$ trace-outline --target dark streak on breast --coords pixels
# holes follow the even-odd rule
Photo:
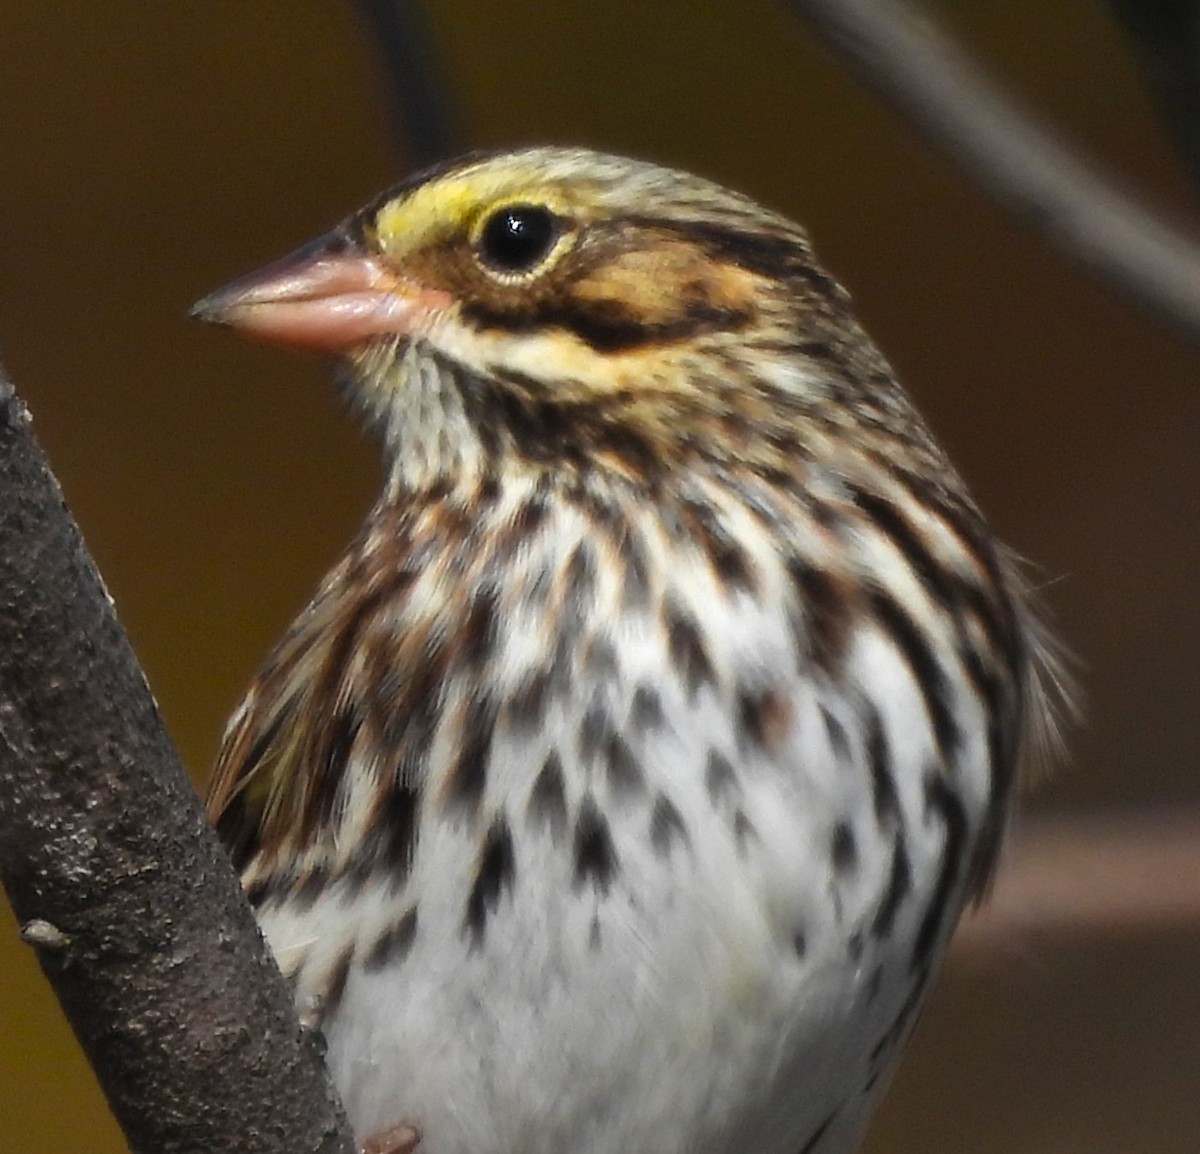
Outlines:
[[[582,802],[576,823],[574,842],[574,880],[576,888],[581,888],[590,882],[602,895],[607,893],[618,871],[618,863],[609,825],[593,799],[587,797]]]
[[[482,944],[488,917],[497,907],[504,892],[510,890],[515,880],[515,857],[511,834],[502,814],[494,820],[488,831],[480,854],[475,877],[467,902],[464,927],[470,934],[473,946]]]

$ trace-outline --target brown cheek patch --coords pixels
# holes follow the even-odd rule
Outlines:
[[[734,265],[714,261],[697,245],[680,238],[645,238],[644,245],[619,254],[595,267],[567,286],[567,291],[579,310],[618,310],[649,333],[679,338],[699,329],[720,327],[739,328],[753,316],[755,292],[754,275]]]
[[[756,299],[765,291],[761,276],[733,261],[717,260],[701,242],[672,233],[632,226],[610,235],[602,234],[567,256],[544,277],[509,285],[491,282],[476,271],[471,287],[445,286],[462,300],[462,318],[468,325],[512,333],[563,330],[593,351],[604,355],[632,353],[684,342],[703,332],[742,330],[756,318]]]

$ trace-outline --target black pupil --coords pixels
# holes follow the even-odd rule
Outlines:
[[[533,205],[518,205],[501,209],[486,222],[481,239],[481,249],[486,260],[496,268],[511,272],[528,271],[538,264],[550,251],[556,238],[557,228],[553,215],[545,208]]]

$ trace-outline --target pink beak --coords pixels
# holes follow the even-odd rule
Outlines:
[[[338,353],[379,336],[410,334],[416,319],[453,303],[449,292],[427,288],[386,267],[379,258],[358,250],[342,233],[335,232],[205,297],[191,308],[190,315],[209,323],[232,327],[256,339],[285,346]]]

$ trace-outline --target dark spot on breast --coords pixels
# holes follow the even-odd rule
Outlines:
[[[484,793],[497,712],[495,700],[488,694],[470,701],[464,711],[460,737],[461,746],[446,781],[446,799],[448,803],[472,813],[478,809]]]
[[[549,685],[552,695],[565,696],[571,691],[574,677],[574,657],[577,647],[580,624],[579,619],[561,619],[558,624],[558,630],[548,670],[550,680]]]
[[[617,653],[612,643],[605,637],[593,636],[586,645],[583,657],[583,668],[593,678],[603,681],[614,680],[618,674],[619,668]]]
[[[883,827],[891,827],[899,819],[899,803],[892,762],[887,739],[878,710],[868,704],[865,708],[867,733],[867,755],[873,795],[874,810],[877,821]]]
[[[549,565],[544,564],[539,566],[529,579],[524,592],[524,600],[529,608],[535,610],[544,610],[549,601],[554,582],[554,569]]]
[[[618,871],[619,866],[608,822],[592,799],[586,796],[581,805],[575,828],[574,843],[574,885],[579,889],[590,882],[601,895],[607,893]]]
[[[897,914],[901,905],[911,891],[911,869],[905,843],[902,836],[898,836],[893,847],[892,859],[887,886],[882,897],[872,925],[871,932],[876,939],[884,940],[891,934]]]
[[[756,576],[752,559],[725,526],[718,511],[703,501],[688,501],[684,507],[684,516],[691,536],[704,553],[718,580],[729,593],[740,590],[754,592],[756,588]]]
[[[580,616],[586,612],[593,598],[596,578],[596,564],[593,550],[587,542],[580,542],[572,552],[566,566],[564,578],[563,613],[573,616]]]
[[[738,736],[741,743],[747,742],[761,751],[769,754],[776,753],[787,738],[791,728],[792,714],[791,700],[781,691],[776,689],[744,688],[739,691],[737,701]]]
[[[377,938],[364,960],[364,968],[369,971],[377,971],[392,965],[397,965],[406,958],[414,942],[417,928],[417,912],[415,907],[409,909],[391,926]]]
[[[636,735],[643,735],[650,730],[663,726],[665,719],[660,694],[653,686],[642,683],[635,691],[631,702],[629,716],[629,728]]]
[[[745,856],[752,844],[757,841],[758,835],[752,823],[743,810],[739,808],[734,812],[732,820],[732,830],[736,847],[740,855]]]
[[[659,794],[654,802],[650,819],[650,840],[655,853],[660,858],[667,858],[675,844],[686,848],[690,842],[685,823],[677,807],[664,794]]]
[[[475,878],[468,896],[464,927],[470,934],[474,945],[480,945],[484,936],[487,919],[496,909],[504,892],[511,889],[515,879],[515,857],[511,834],[503,816],[498,816],[489,828],[479,857]]]
[[[847,762],[850,758],[850,746],[848,736],[844,727],[830,711],[824,706],[820,706],[819,710],[826,732],[833,755],[839,762]]]
[[[567,805],[561,761],[557,752],[552,750],[547,756],[535,780],[528,802],[528,813],[531,820],[548,828],[556,841],[560,840],[565,831],[567,819]]]
[[[586,763],[597,757],[615,734],[615,727],[608,707],[606,695],[599,689],[594,692],[580,724],[579,739],[579,758]]]
[[[847,954],[850,960],[857,964],[862,958],[864,950],[864,940],[861,930],[856,930],[851,933],[847,939]]]
[[[309,867],[296,883],[289,896],[290,902],[297,912],[303,913],[309,911],[319,898],[328,892],[332,881],[332,876],[328,866],[319,863]]]
[[[627,799],[641,794],[645,787],[641,766],[635,757],[628,744],[620,734],[614,732],[610,736],[605,748],[605,761],[608,782],[615,798]]]
[[[733,799],[741,793],[732,763],[720,750],[710,749],[706,759],[705,783],[708,794],[714,806],[720,807]]]
[[[834,873],[843,876],[854,871],[858,864],[858,846],[853,829],[847,821],[839,821],[834,825],[830,840],[830,859]]]
[[[550,674],[545,668],[532,670],[515,689],[507,703],[507,716],[513,727],[527,732],[539,728],[543,722],[550,695]]]
[[[487,508],[494,504],[498,498],[500,491],[499,479],[495,475],[487,474],[480,482],[477,488],[475,500],[479,508]]]
[[[701,635],[700,627],[687,611],[679,603],[669,601],[664,608],[664,620],[667,632],[669,655],[677,673],[687,688],[689,697],[693,699],[701,686],[714,681],[715,674]]]
[[[245,888],[245,894],[248,902],[253,909],[257,910],[264,902],[267,897],[272,891],[272,878],[268,876],[257,879]]]
[[[641,542],[623,521],[613,527],[612,539],[623,582],[623,604],[627,610],[646,608],[650,600],[650,586],[649,567]]]
[[[362,724],[362,717],[355,706],[347,706],[337,711],[318,735],[317,768],[312,775],[315,786],[304,793],[306,800],[302,810],[300,824],[302,844],[310,844],[321,830],[327,829],[336,824],[334,812],[354,744]]]
[[[380,794],[365,835],[339,876],[343,884],[341,898],[343,902],[351,900],[373,879],[382,877],[394,893],[404,886],[410,873],[416,847],[418,826],[419,791],[408,785],[402,774],[398,774],[389,786]]]
[[[493,584],[481,584],[472,596],[460,636],[463,659],[468,666],[477,667],[490,658],[494,650],[497,633],[498,591]]]
[[[326,986],[320,1002],[319,1012],[322,1019],[336,1012],[345,992],[351,966],[355,953],[355,948],[353,942],[341,952],[332,966],[326,979]]]
[[[822,671],[832,676],[839,674],[850,633],[851,619],[856,600],[844,582],[836,580],[832,575],[805,562],[802,558],[791,557],[786,564],[802,611],[807,648],[806,658]]]

